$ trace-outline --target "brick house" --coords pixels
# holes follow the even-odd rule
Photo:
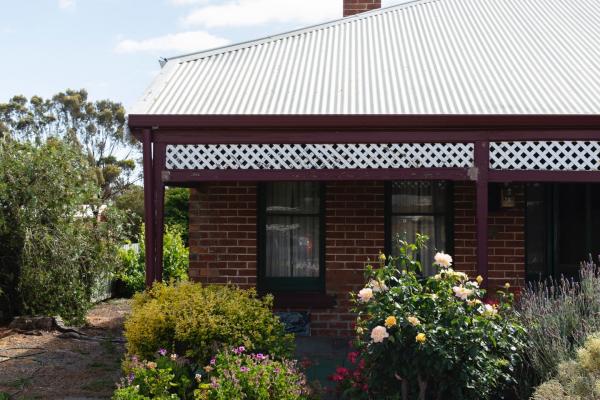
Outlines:
[[[162,268],[163,203],[165,185],[190,187],[190,277],[205,283],[230,283],[274,294],[277,309],[309,312],[312,335],[350,336],[354,317],[349,311],[348,292],[362,288],[364,265],[381,251],[392,254],[395,235],[428,234],[431,246],[420,255],[428,261],[436,249],[453,254],[456,269],[483,276],[491,289],[509,282],[516,290],[532,279],[563,274],[576,276],[579,260],[600,251],[600,179],[600,31],[600,8],[593,0],[418,0],[380,9],[378,0],[345,0],[343,19],[275,36],[167,60],[155,81],[128,118],[131,131],[144,143],[147,284],[160,279]]]

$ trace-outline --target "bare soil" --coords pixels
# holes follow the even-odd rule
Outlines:
[[[120,363],[124,353],[123,323],[130,310],[130,301],[126,299],[112,299],[97,305],[88,313],[86,326],[80,329],[86,339],[60,337],[61,332],[35,332],[31,334],[14,333],[0,327],[0,399],[3,392],[15,399],[105,399],[110,398],[115,387],[121,376]]]

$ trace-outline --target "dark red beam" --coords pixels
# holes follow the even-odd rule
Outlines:
[[[347,143],[399,143],[408,142],[412,143],[425,142],[471,142],[481,140],[495,141],[554,140],[600,140],[600,129],[596,130],[543,130],[491,131],[388,131],[325,131],[321,130],[313,131],[300,131],[266,130],[262,131],[232,130],[218,131],[214,130],[184,131],[154,131],[154,139],[156,143],[179,144],[262,144]]]
[[[489,170],[489,181],[492,182],[580,182],[585,183],[600,182],[600,171],[556,171],[534,170]]]
[[[152,144],[152,132],[148,129],[144,129],[142,133],[143,137],[143,143],[144,195],[145,225],[145,261],[146,273],[145,278],[146,286],[150,287],[154,281],[155,277],[155,221],[154,217],[155,213],[154,201],[155,197],[152,172],[153,170]]]
[[[128,118],[130,129],[150,128],[167,129],[242,129],[246,130],[263,129],[323,129],[332,130],[391,129],[396,131],[403,130],[430,130],[434,129],[453,130],[502,129],[507,130],[530,129],[600,129],[600,115],[151,115],[129,114]]]
[[[488,176],[489,154],[489,142],[475,142],[474,157],[474,161],[476,169],[476,235],[477,247],[476,251],[477,263],[477,271],[484,279],[483,285],[487,287],[488,277]]]
[[[163,172],[163,180],[165,184],[184,184],[192,182],[239,181],[330,181],[373,180],[447,180],[462,181],[469,180],[468,168],[407,168],[405,169],[358,169],[316,170],[172,170]]]

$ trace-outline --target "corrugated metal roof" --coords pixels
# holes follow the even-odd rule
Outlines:
[[[600,0],[419,0],[280,35],[190,55],[170,59],[132,112],[136,114],[501,114],[600,114]]]

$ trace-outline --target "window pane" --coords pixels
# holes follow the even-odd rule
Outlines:
[[[527,280],[537,281],[545,278],[550,271],[547,258],[547,245],[548,239],[546,189],[546,185],[537,184],[527,185],[526,233],[527,265]]]
[[[590,251],[594,260],[598,260],[600,256],[600,184],[591,184],[591,213],[592,217],[591,226],[591,247]]]
[[[402,181],[404,182],[394,182],[392,188],[392,194],[391,205],[392,213],[410,214],[415,213],[444,213],[446,209],[446,182]]]
[[[416,233],[427,235],[429,238],[427,248],[422,250],[419,255],[424,275],[432,275],[437,271],[432,266],[434,254],[438,251],[446,251],[446,222],[444,216],[392,216],[392,253],[397,255],[397,244],[396,239],[398,235],[402,238],[406,238],[410,242],[414,242],[416,238]]]
[[[266,230],[266,277],[319,277],[319,224],[319,217],[305,216],[268,216]]]
[[[569,277],[576,277],[579,265],[579,263],[587,257],[586,246],[586,186],[583,184],[559,184],[557,187],[558,192],[557,196],[558,208],[557,212],[558,216],[557,225],[558,229],[557,248],[557,274]]]
[[[312,182],[296,182],[290,183],[286,182],[267,185],[266,194],[266,210],[268,214],[318,214],[320,209],[319,184]]]

